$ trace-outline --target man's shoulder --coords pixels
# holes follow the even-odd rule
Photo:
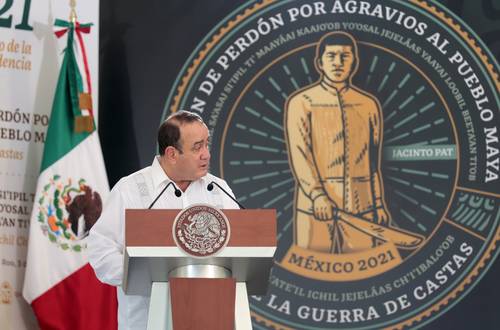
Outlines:
[[[310,85],[296,92],[290,96],[289,101],[290,102],[304,101],[309,102],[314,99],[318,96],[324,94],[324,90],[319,83],[315,83],[315,84]]]
[[[366,106],[371,106],[375,109],[379,107],[378,104],[378,99],[373,95],[355,86],[351,86],[349,89],[348,94],[349,92],[351,98],[354,98],[359,102]]]
[[[151,174],[151,166],[148,166],[121,178],[116,184],[115,187],[124,187],[133,184],[135,185],[138,181],[145,181],[145,177],[150,176]]]

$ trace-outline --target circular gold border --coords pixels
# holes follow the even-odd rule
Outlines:
[[[461,26],[457,23],[450,17],[446,16],[446,14],[435,6],[432,5],[422,0],[410,0],[408,1],[420,7],[426,11],[432,14],[453,29],[457,34],[461,36],[464,41],[473,49],[476,54],[481,60],[485,66],[495,84],[497,88],[497,92],[500,92],[500,82],[498,73],[495,70],[493,64],[489,62],[488,56],[484,53],[479,45],[477,45],[475,40],[467,32],[463,30]]]
[[[253,6],[253,7],[245,10],[243,14],[237,15],[236,19],[229,21],[227,25],[221,28],[199,53],[199,54],[182,79],[181,83],[170,107],[171,112],[176,112],[181,98],[184,94],[188,83],[200,63],[217,42],[235,26],[242,21],[254,13],[278,0],[262,0],[262,2]],[[425,317],[430,317],[432,312],[437,312],[460,292],[464,290],[466,285],[471,283],[473,277],[477,276],[481,268],[484,268],[487,260],[491,258],[491,253],[496,246],[496,242],[500,239],[500,228],[498,228],[495,236],[480,260],[476,266],[463,281],[461,285],[454,290],[439,302],[412,318],[397,324],[390,328],[401,329],[405,326],[410,326],[415,322],[419,322]],[[495,70],[493,65],[489,61],[487,55],[483,53],[481,49],[467,32],[463,31],[460,25],[454,21],[451,17],[447,17],[442,11],[422,0],[409,0],[409,2],[423,9],[452,28],[469,44],[476,54],[482,61],[497,87],[497,92],[500,92],[500,82],[499,77]],[[274,322],[268,321],[270,325],[278,329],[290,329],[280,326],[276,327]],[[257,318],[265,322],[266,318]],[[256,313],[251,313],[254,318]]]

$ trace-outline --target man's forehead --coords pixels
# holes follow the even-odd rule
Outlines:
[[[326,45],[325,48],[325,52],[332,53],[337,53],[341,52],[345,53],[346,52],[351,52],[352,54],[352,46],[350,45]]]
[[[205,124],[197,121],[190,123],[185,123],[180,126],[180,139],[184,141],[193,143],[208,136],[209,134],[207,126]]]

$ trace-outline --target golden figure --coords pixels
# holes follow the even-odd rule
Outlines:
[[[308,86],[289,97],[285,112],[285,124],[289,159],[296,182],[294,218],[294,243],[300,247],[320,252],[337,253],[356,252],[372,248],[385,239],[376,232],[390,226],[391,218],[385,205],[380,165],[383,125],[381,107],[377,98],[352,84],[352,78],[357,70],[359,61],[357,44],[352,36],[343,32],[332,32],[322,37],[316,48],[315,66],[321,76],[318,82]],[[421,239],[414,236],[399,237],[399,232],[390,232],[397,236],[395,240],[401,239],[403,244],[414,245],[420,243]]]

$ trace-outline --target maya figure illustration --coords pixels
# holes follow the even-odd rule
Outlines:
[[[321,76],[319,80],[290,96],[285,109],[285,121],[287,144],[290,164],[296,181],[294,219],[294,243],[300,247],[320,252],[335,253],[349,253],[369,249],[384,241],[384,232],[402,246],[414,246],[421,242],[421,238],[414,236],[392,231],[390,227],[391,218],[384,201],[384,192],[380,168],[381,151],[383,128],[382,113],[379,101],[373,96],[352,84],[352,78],[357,70],[359,61],[357,44],[352,36],[343,32],[333,32],[323,36],[317,44],[315,66]]]

